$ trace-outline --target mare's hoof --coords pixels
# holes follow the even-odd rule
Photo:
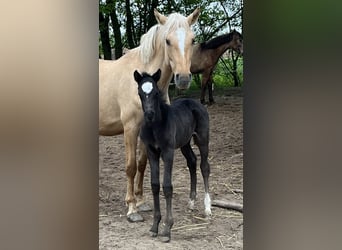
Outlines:
[[[139,206],[138,207],[139,212],[147,212],[152,211],[152,208],[146,203],[144,203]]]
[[[139,214],[137,213],[133,213],[128,215],[127,216],[127,220],[130,222],[140,222],[144,221],[143,217]]]

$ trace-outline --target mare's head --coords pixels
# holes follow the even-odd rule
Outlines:
[[[185,89],[189,88],[192,76],[190,71],[192,52],[193,54],[194,34],[191,29],[191,26],[196,23],[200,12],[198,7],[193,13],[186,17],[183,16],[177,13],[173,13],[167,17],[161,14],[156,10],[154,12],[156,18],[160,26],[161,37],[160,41],[162,44],[161,48],[164,48],[165,61],[171,68],[174,75],[175,82],[176,86],[180,89]]]
[[[144,112],[144,117],[146,122],[154,122],[157,116],[160,109],[160,105],[162,101],[162,94],[158,88],[157,83],[160,78],[161,74],[161,70],[159,69],[152,75],[148,75],[150,74],[143,72],[141,75],[136,69],[134,72],[134,78],[138,85],[138,93],[142,104],[142,108]]]
[[[234,30],[230,33],[232,36],[232,49],[236,51],[238,53],[242,55],[243,53],[243,39],[242,34],[235,30]]]

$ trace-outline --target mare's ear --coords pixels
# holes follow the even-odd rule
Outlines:
[[[136,70],[134,72],[134,78],[135,80],[138,84],[139,86],[139,82],[140,83],[142,79],[142,75]]]
[[[192,14],[190,14],[187,18],[188,22],[190,26],[196,23],[198,19],[200,13],[200,9],[201,8],[197,7]]]
[[[156,19],[158,23],[162,25],[166,23],[167,19],[167,17],[161,14],[155,9],[154,10],[154,14]]]
[[[153,75],[152,77],[156,83],[158,82],[161,76],[161,69],[158,69]]]

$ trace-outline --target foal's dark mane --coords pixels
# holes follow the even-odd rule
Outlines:
[[[210,40],[205,42],[200,43],[200,46],[202,50],[207,49],[215,49],[223,44],[228,43],[231,41],[232,41],[234,35],[236,34],[240,36],[242,39],[242,35],[238,32],[234,30],[233,31],[227,34],[221,35]]]

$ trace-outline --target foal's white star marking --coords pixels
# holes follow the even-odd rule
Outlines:
[[[153,84],[150,82],[146,82],[142,84],[142,87],[141,87],[144,92],[144,93],[148,94],[152,91],[153,87]]]
[[[177,38],[178,38],[179,48],[182,55],[183,56],[184,56],[185,46],[185,35],[186,33],[184,28],[180,28],[176,30]]]

